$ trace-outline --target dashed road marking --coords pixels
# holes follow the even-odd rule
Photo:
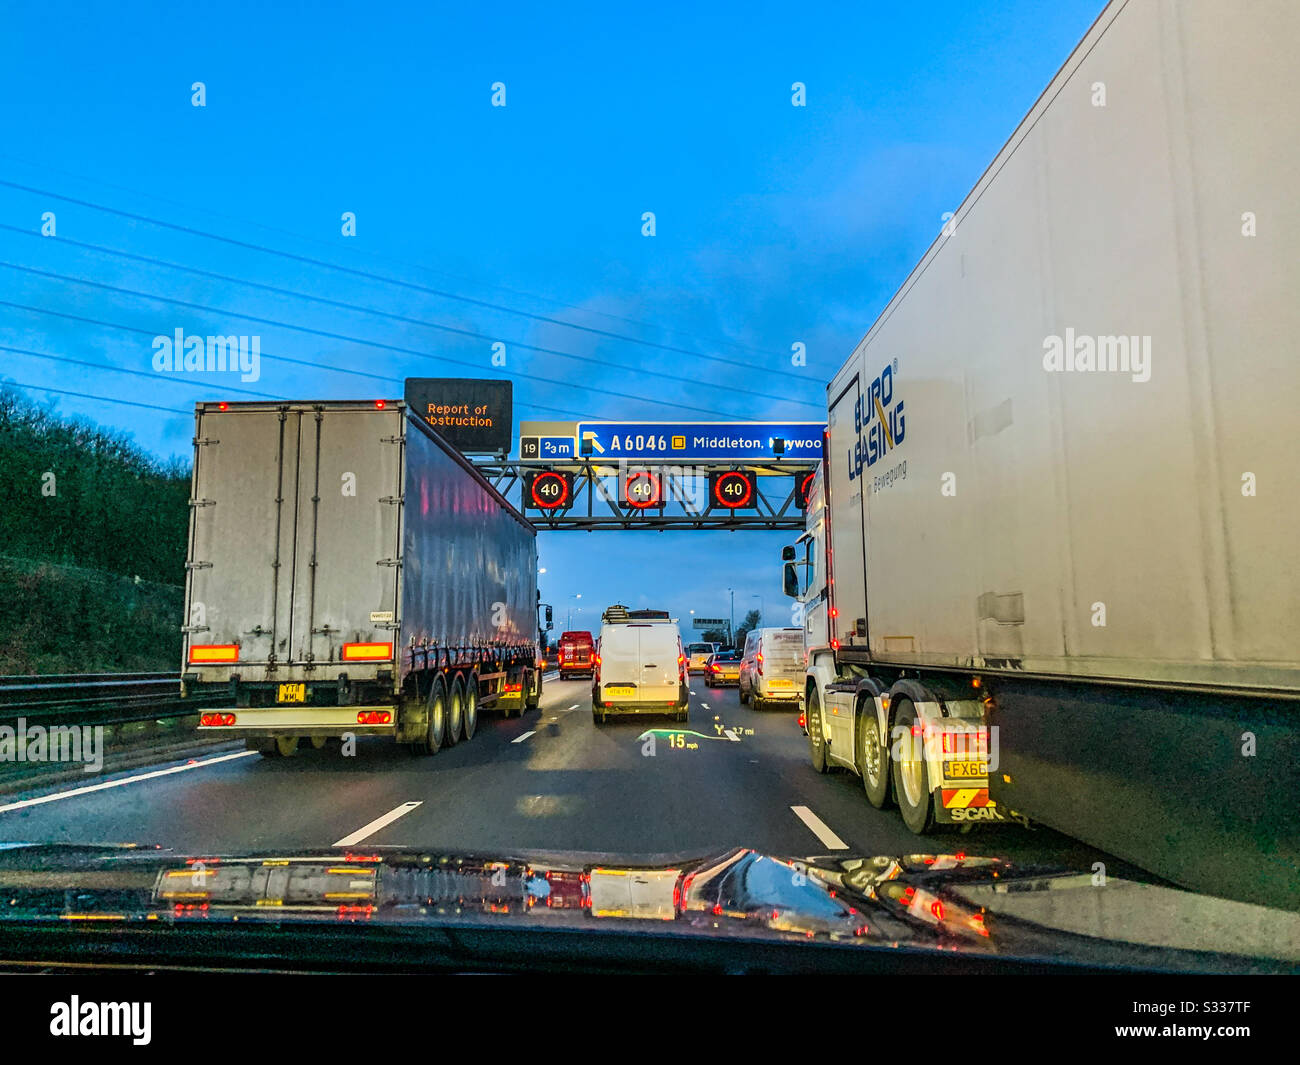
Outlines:
[[[839,837],[819,818],[807,806],[792,806],[791,808],[794,813],[817,837],[822,844],[833,850],[848,850],[848,845]]]
[[[98,783],[51,794],[32,799],[18,801],[0,806],[0,813],[34,806],[152,779],[237,759],[255,756],[258,752],[250,751],[240,751],[186,764],[115,780]]]
[[[352,846],[361,842],[396,820],[422,805],[422,801],[410,801],[397,807],[336,842],[333,846],[338,847]]]
[[[510,742],[515,743],[519,743],[524,741],[535,734],[536,730],[531,730],[522,734]]]
[[[575,704],[567,708],[566,712],[572,711],[578,709],[580,704]]]

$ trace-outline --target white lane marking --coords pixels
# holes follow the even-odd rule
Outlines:
[[[519,743],[524,741],[535,734],[536,730],[531,730],[522,734],[510,742],[515,743]]]
[[[728,740],[736,742],[740,741],[738,737],[733,730],[727,729],[723,731]]]
[[[690,688],[689,693],[690,695],[694,695],[696,694],[695,690],[691,689]]]
[[[575,704],[567,708],[566,712],[572,711],[578,709],[580,704]]]
[[[558,722],[558,718],[556,717],[552,717],[548,719],[548,723],[553,723]]]
[[[703,703],[701,704],[703,709],[707,710],[711,709],[708,703]]]
[[[359,843],[394,821],[422,805],[422,801],[410,801],[399,806],[338,841],[332,846],[339,847],[345,847],[354,845]]]
[[[160,770],[50,794],[36,798],[0,805],[0,813],[34,806],[168,775],[200,768],[211,765],[236,759],[254,756],[258,753],[254,751],[240,751],[197,762],[193,762]]]
[[[818,838],[822,844],[833,850],[848,850],[848,845],[839,837],[819,818],[807,806],[792,806],[791,808],[794,813]]]

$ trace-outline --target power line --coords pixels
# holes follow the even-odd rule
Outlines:
[[[552,297],[538,295],[480,279],[457,275],[374,253],[363,248],[358,250],[372,259],[398,267],[417,270],[431,275],[488,287],[497,291],[620,322],[649,329],[660,329],[666,332],[694,339],[707,344],[724,344],[759,355],[772,355],[776,353],[733,339],[703,336],[675,326],[661,325],[574,304]],[[42,163],[38,165],[0,152],[0,158],[34,169],[43,170],[79,181],[232,222],[322,247],[334,247],[326,242],[294,231],[241,218],[152,193],[144,192]],[[570,323],[563,323],[567,326],[578,328]]]
[[[206,313],[237,318],[269,326],[294,330],[329,339],[411,355],[421,358],[433,359],[478,370],[481,364],[444,356],[435,356],[417,350],[261,317],[153,294],[7,262],[0,261],[0,266],[49,279],[88,286],[133,297],[181,306]],[[516,377],[635,401],[716,416],[717,410],[630,394],[517,371]],[[469,331],[459,331],[468,336],[489,340],[494,338]],[[816,404],[790,400],[798,405],[811,406]]]
[[[29,311],[38,315],[49,315],[72,321],[82,321],[89,325],[100,325],[107,329],[117,329],[124,333],[138,333],[144,337],[156,337],[156,330],[140,328],[134,325],[123,325],[119,322],[78,315],[65,311],[53,311],[46,307],[34,307],[26,303],[15,303],[7,299],[0,299],[0,307],[12,307],[18,311]],[[331,373],[344,373],[353,377],[364,377],[371,381],[381,381],[387,384],[403,384],[403,377],[387,377],[381,373],[368,373],[361,369],[348,369],[344,367],[332,367],[327,363],[313,363],[306,359],[296,359],[289,355],[271,355],[264,351],[260,357],[274,363],[288,363]],[[586,416],[558,407],[551,407],[544,403],[528,402],[523,406],[579,419]],[[111,372],[118,371],[119,367],[96,367]],[[128,373],[135,373],[140,371],[121,371]],[[222,385],[221,391],[226,391],[226,386]]]
[[[99,402],[105,402],[178,414],[192,415],[194,411],[181,408],[171,408],[134,401],[113,398],[21,382],[8,378],[0,378],[0,384],[7,384],[36,391],[47,392],[89,399]]]
[[[466,303],[500,312],[526,317],[541,322],[709,361],[714,361],[743,369],[752,368],[747,362],[659,343],[554,318],[420,284],[261,245],[132,212],[127,211],[7,180],[0,179],[0,185],[36,195],[42,195],[77,205],[247,249],[321,267],[442,298]],[[764,373],[792,378],[807,383],[803,376],[782,370],[768,369]]]
[[[0,350],[11,352],[23,356],[81,366],[99,371],[118,373],[147,378],[154,382],[188,387],[211,388],[210,382],[173,377],[155,372],[148,372],[72,358],[72,357],[39,352],[0,343]],[[222,384],[220,390],[223,394],[236,393],[262,398],[277,399],[283,398],[275,394],[263,392]]]
[[[120,322],[98,319],[65,311],[52,311],[47,307],[35,307],[28,303],[16,303],[7,299],[0,299],[0,307],[11,307],[17,311],[28,311],[37,315],[47,315],[70,321],[80,321],[90,325],[100,325],[107,329],[116,329],[123,333],[138,333],[144,337],[156,337],[156,330],[141,328],[135,325],[124,325]],[[274,363],[287,363],[330,373],[344,373],[352,377],[364,377],[371,381],[380,381],[388,385],[404,385],[404,378],[366,372],[362,369],[350,369],[322,363],[314,363],[307,359],[296,359],[289,355],[273,355],[263,351],[260,357]],[[545,411],[579,420],[589,416],[545,403],[535,403],[530,401],[519,405],[532,410]],[[143,373],[106,365],[94,364],[95,368],[110,372]],[[42,355],[34,351],[23,351],[23,354],[34,355],[38,358],[61,359],[65,356]],[[223,385],[220,391],[248,391]],[[145,377],[156,377],[151,373],[146,373]],[[266,393],[249,393],[253,395],[263,395]],[[15,351],[19,348],[8,348]],[[435,358],[431,355],[425,358]]]
[[[283,296],[305,300],[354,312],[372,315],[418,326],[489,341],[501,339],[490,335],[372,308],[219,273],[195,267],[60,236],[58,243],[82,248],[134,261],[176,270],[211,279],[261,290]],[[653,377],[663,377],[662,372],[616,363],[601,363],[598,359],[520,342],[510,341],[512,346],[564,358],[606,366],[626,372],[643,374]],[[733,394],[742,394],[764,399],[790,402],[789,397],[760,392],[728,384],[727,391]],[[43,240],[39,233],[27,228],[0,223],[0,229]]]

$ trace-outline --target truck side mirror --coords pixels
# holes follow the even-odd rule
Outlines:
[[[796,598],[800,595],[799,581],[794,562],[788,561],[783,564],[783,591],[786,596]]]
[[[783,561],[793,561],[796,557],[795,547],[791,546],[786,546],[782,548],[781,557]]]

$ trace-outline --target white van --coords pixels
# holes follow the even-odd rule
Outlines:
[[[761,709],[781,702],[795,707],[803,700],[805,670],[804,633],[802,628],[764,628],[753,630],[747,635],[738,683],[740,703],[745,704],[752,700],[755,709]]]
[[[687,721],[689,709],[689,690],[686,678],[686,663],[677,622],[661,611],[629,611],[620,605],[605,610],[596,655],[592,694],[593,721],[603,724],[612,713],[647,713],[672,715],[677,721]]]

